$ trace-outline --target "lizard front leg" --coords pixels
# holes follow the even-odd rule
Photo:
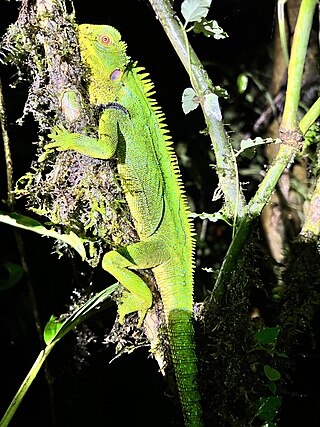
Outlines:
[[[111,274],[124,286],[127,291],[123,296],[120,304],[118,308],[119,318],[119,322],[123,323],[125,315],[139,310],[140,321],[139,319],[139,327],[144,319],[147,310],[152,306],[152,296],[151,292],[144,281],[139,277],[137,273],[132,270],[153,268],[162,263],[166,262],[169,258],[165,244],[151,237],[149,240],[139,242],[117,250],[110,251],[103,256],[102,267]]]
[[[99,139],[82,134],[70,132],[61,126],[55,126],[49,136],[53,142],[47,144],[45,148],[48,150],[54,148],[59,151],[73,150],[93,158],[104,159],[109,159],[114,156],[118,145],[118,123],[127,119],[128,119],[128,114],[124,108],[117,104],[113,103],[105,106],[99,122]]]

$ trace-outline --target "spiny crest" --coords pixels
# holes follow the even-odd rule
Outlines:
[[[148,100],[151,105],[154,105],[158,102],[154,99],[150,96],[156,93],[153,89],[154,89],[154,84],[150,78],[149,79],[150,75],[149,73],[145,72],[145,68],[143,67],[134,66],[135,71],[138,78],[142,85],[144,92],[148,97]]]
[[[149,104],[157,119],[159,126],[170,160],[171,169],[175,176],[178,187],[180,192],[182,204],[183,204],[187,217],[186,221],[188,226],[186,227],[191,241],[191,250],[193,254],[195,250],[195,241],[194,237],[196,233],[194,231],[192,218],[189,217],[189,208],[187,200],[186,193],[180,173],[178,161],[172,146],[173,142],[166,124],[165,121],[165,115],[155,99],[150,97],[155,94],[154,85],[144,67],[137,66],[135,62],[134,67],[135,73],[141,84]],[[191,273],[192,275],[195,268],[193,259],[190,266]]]
[[[144,67],[139,67],[135,64],[134,68],[137,77],[143,88],[149,104],[157,119],[162,136],[166,146],[170,154],[174,154],[170,147],[172,140],[170,135],[168,135],[169,131],[165,122],[165,115],[162,111],[161,107],[158,104],[155,98],[150,97],[156,93],[154,89],[154,85],[151,79],[149,79],[149,73],[146,73]],[[171,158],[172,163],[172,155]]]

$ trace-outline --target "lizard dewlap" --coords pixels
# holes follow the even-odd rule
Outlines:
[[[110,26],[82,24],[78,28],[80,50],[82,59],[89,72],[89,102],[98,106],[101,112],[98,131],[99,139],[69,132],[63,128],[55,128],[51,136],[53,141],[46,147],[61,150],[74,150],[90,157],[102,159],[116,158],[119,176],[140,241],[121,250],[112,250],[103,256],[102,267],[114,276],[124,287],[126,291],[118,308],[119,321],[123,323],[124,315],[139,310],[141,324],[152,303],[152,294],[142,279],[135,273],[135,269],[152,269],[164,307],[173,364],[184,418],[186,426],[201,426],[201,415],[200,398],[196,382],[197,370],[193,326],[193,232],[188,215],[188,210],[177,162],[160,107],[153,98],[153,84],[142,68],[133,63],[126,53],[126,46],[117,30]]]

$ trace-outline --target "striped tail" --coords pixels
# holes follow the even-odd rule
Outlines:
[[[176,381],[186,427],[202,427],[201,414],[200,395],[197,386],[197,359],[195,351],[194,332],[192,322],[192,315],[189,311],[176,309],[169,312],[168,325],[168,332],[170,344],[172,351],[173,366],[175,371]]]

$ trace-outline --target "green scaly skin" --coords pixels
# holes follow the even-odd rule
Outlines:
[[[193,325],[193,231],[188,216],[188,211],[177,163],[160,108],[151,97],[153,85],[141,68],[132,63],[126,53],[126,44],[122,41],[119,32],[112,27],[99,25],[79,25],[78,30],[82,60],[90,69],[89,90],[90,102],[102,109],[99,124],[99,140],[85,135],[70,133],[63,128],[56,128],[50,136],[54,141],[46,146],[60,150],[74,150],[91,157],[103,159],[116,158],[119,176],[140,239],[138,243],[105,254],[102,263],[103,268],[114,276],[127,289],[118,308],[121,324],[126,314],[139,310],[140,326],[147,311],[152,306],[152,295],[146,284],[133,270],[152,268],[164,307],[173,364],[184,418],[186,426],[202,426],[200,398],[196,383],[197,372]]]

